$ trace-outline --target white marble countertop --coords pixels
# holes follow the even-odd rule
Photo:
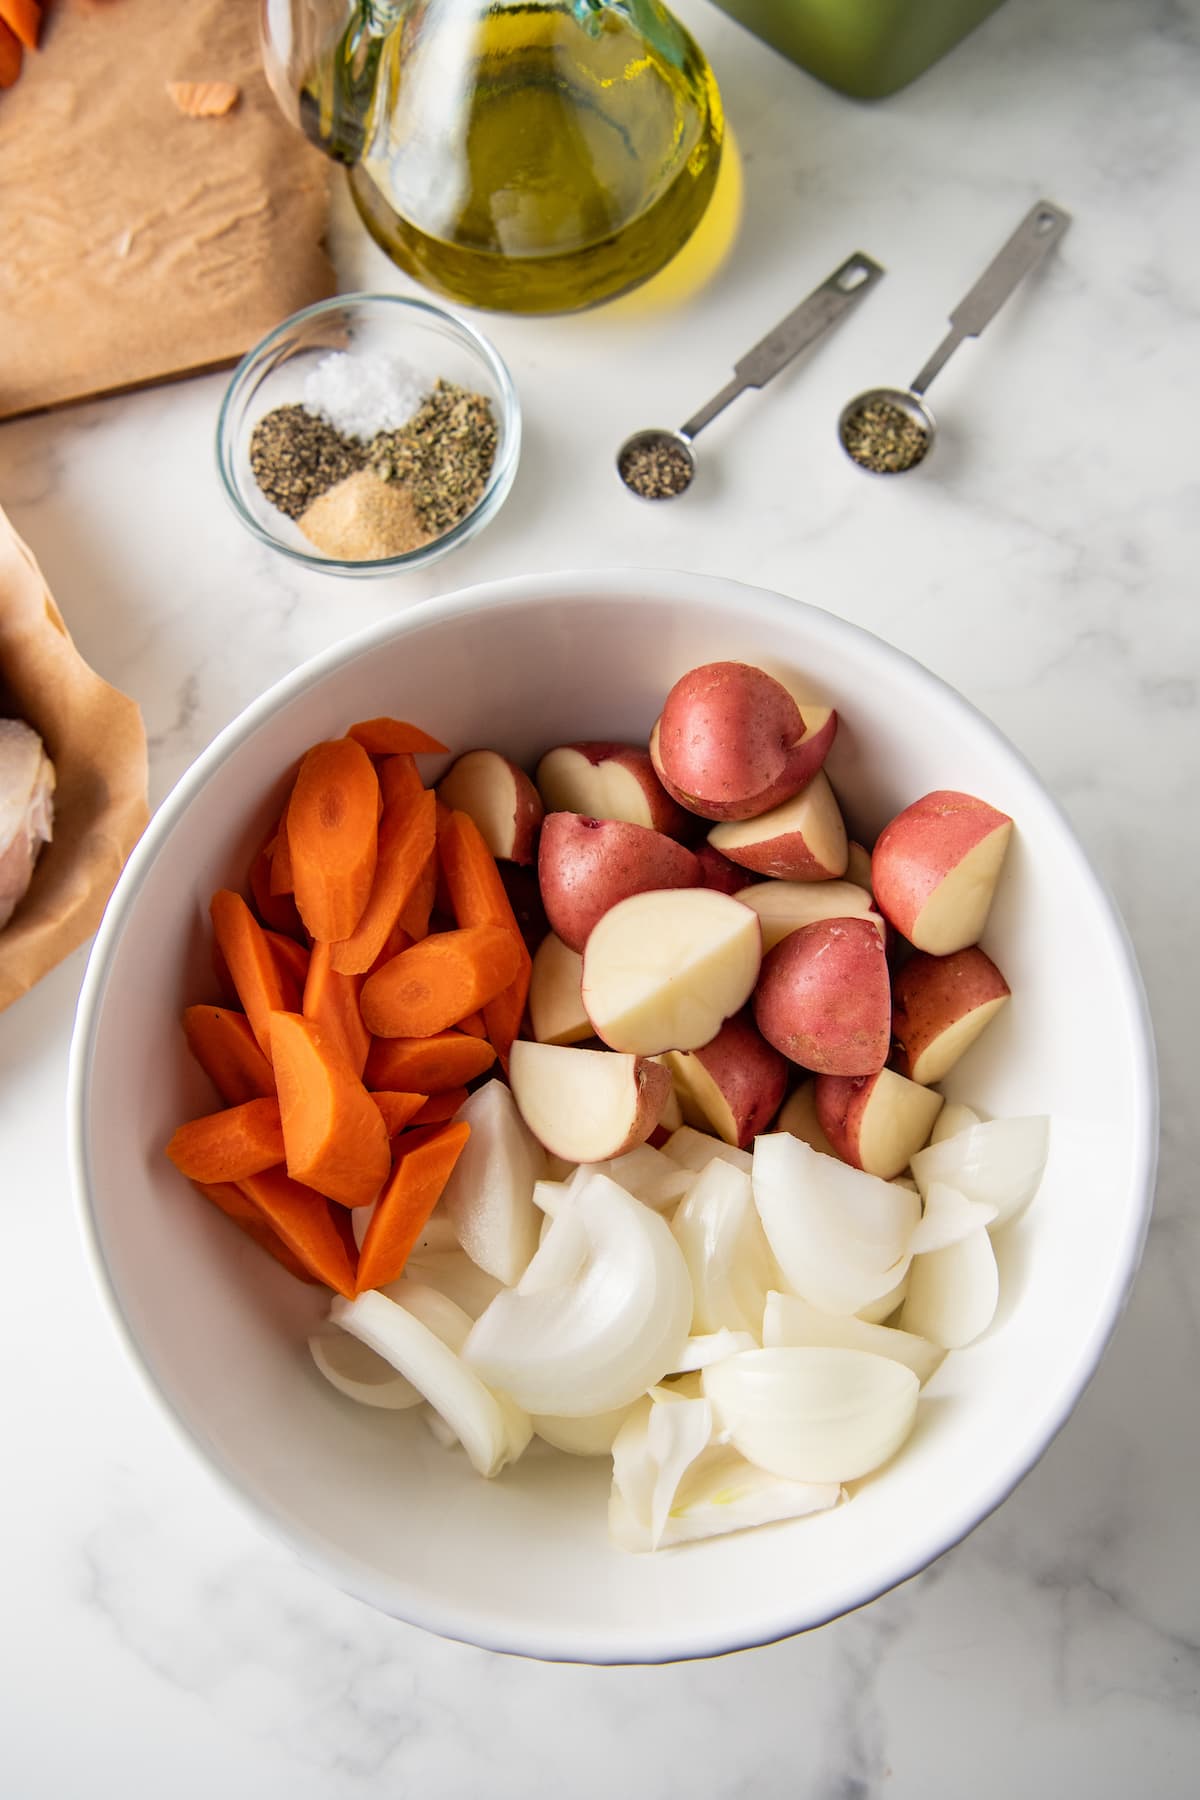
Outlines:
[[[144,708],[157,801],[217,729],[272,680],[349,631],[448,588],[519,571],[621,562],[728,573],[815,601],[901,644],[981,705],[1035,762],[1116,893],[1136,940],[1159,1031],[1166,1135],[1159,1198],[1140,1282],[1099,1374],[1050,1453],[998,1513],[924,1575],[854,1616],[783,1645],[708,1664],[622,1671],[531,1665],[429,1638],[330,1591],[257,1531],[178,1441],[128,1365],[86,1269],[68,1189],[62,1114],[68,1041],[84,951],[0,1019],[0,1188],[3,1192],[5,1407],[0,1549],[6,1622],[0,1704],[5,1796],[42,1800],[121,1792],[176,1800],[570,1794],[577,1800],[804,1794],[824,1800],[1008,1800],[1013,1794],[1190,1797],[1200,1782],[1200,1572],[1195,1523],[1200,1266],[1194,1059],[1200,553],[1197,440],[1200,16],[1192,0],[1011,0],[942,66],[886,104],[857,105],[824,90],[705,4],[679,5],[712,54],[745,169],[745,208],[735,254],[682,309],[631,301],[576,319],[483,321],[512,366],[526,412],[526,453],[500,518],[469,548],[416,579],[354,584],[302,574],[250,541],[219,495],[211,449],[221,378],[200,380],[0,428],[0,500],[35,549],[83,653]],[[1044,194],[1075,214],[1065,243],[980,342],[963,347],[935,390],[946,439],[920,476],[894,485],[866,479],[840,458],[832,433],[839,402],[865,384],[908,378],[940,336],[946,313],[1030,203]],[[889,278],[825,347],[707,433],[695,492],[670,509],[635,505],[615,483],[611,452],[634,425],[678,421],[724,380],[735,356],[854,248],[883,261]],[[338,205],[334,245],[344,285],[407,288]]]

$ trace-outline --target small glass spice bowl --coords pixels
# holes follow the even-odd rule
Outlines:
[[[390,575],[423,568],[469,540],[492,519],[508,495],[518,466],[521,435],[520,405],[508,369],[494,347],[478,331],[442,307],[423,300],[396,295],[364,293],[338,296],[305,308],[283,321],[240,361],[223,399],[217,426],[217,461],[225,493],[242,523],[259,540],[294,561],[320,573],[362,578]],[[464,517],[420,547],[387,556],[357,559],[325,554],[306,538],[294,521],[265,497],[251,468],[250,447],[255,425],[276,408],[304,402],[306,379],[321,360],[338,351],[397,359],[427,392],[441,379],[488,399],[496,428],[495,457],[480,496]]]

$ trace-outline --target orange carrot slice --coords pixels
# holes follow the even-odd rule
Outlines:
[[[310,952],[288,935],[268,929],[265,934],[289,1002],[285,1010],[292,1011],[299,1010],[301,997],[307,978],[310,960]]]
[[[0,0],[0,19],[6,22],[22,45],[29,50],[37,50],[42,11],[38,0]]]
[[[466,1087],[458,1087],[427,1098],[423,1106],[411,1116],[411,1126],[419,1127],[451,1120],[469,1095]]]
[[[379,786],[370,757],[358,742],[345,738],[315,745],[302,760],[287,811],[287,834],[296,904],[307,930],[313,938],[333,942],[349,937],[357,926],[371,894],[377,861]]]
[[[213,896],[210,911],[217,945],[260,1049],[269,1061],[271,1057],[269,1017],[273,1011],[286,1010],[288,996],[267,936],[242,898],[229,890],[220,890]]]
[[[356,1291],[382,1286],[398,1277],[445,1186],[469,1135],[469,1126],[462,1121],[400,1140],[400,1149],[391,1178],[369,1220],[359,1255]]]
[[[358,1000],[363,978],[341,974],[332,967],[331,958],[332,945],[316,941],[312,949],[300,1010],[318,1029],[327,1042],[339,1051],[355,1074],[361,1078],[372,1039],[362,1022]]]
[[[6,89],[14,85],[20,76],[24,54],[20,41],[5,22],[0,18],[0,89]]]
[[[316,1279],[346,1297],[354,1296],[355,1271],[344,1233],[327,1198],[290,1177],[283,1168],[273,1168],[239,1183],[243,1192],[257,1208],[261,1216]]]
[[[199,1183],[236,1182],[284,1162],[284,1147],[278,1101],[273,1098],[256,1098],[185,1123],[175,1131],[165,1152],[185,1177]]]
[[[230,1106],[261,1097],[275,1097],[275,1084],[271,1066],[259,1048],[245,1015],[222,1007],[193,1005],[183,1012],[183,1025],[191,1053],[209,1077],[221,1098]]]
[[[383,716],[351,725],[346,735],[360,744],[372,756],[387,756],[425,752],[447,753],[447,746],[414,725]]]
[[[384,1090],[371,1092],[371,1097],[379,1109],[389,1137],[394,1137],[410,1123],[426,1104],[428,1097],[423,1094]]]
[[[294,880],[290,847],[287,829],[287,808],[280,818],[274,839],[271,857],[270,890],[274,896],[291,896],[294,892]]]
[[[379,761],[376,770],[385,807],[400,801],[412,801],[418,798],[425,789],[413,756],[406,753],[385,757]]]
[[[504,991],[515,978],[524,946],[510,932],[493,925],[480,925],[426,937],[371,974],[364,983],[360,998],[363,1022],[375,1036],[424,1037],[448,1028]]]
[[[281,1010],[271,1017],[271,1038],[288,1174],[332,1200],[351,1207],[372,1202],[387,1178],[391,1160],[387,1133],[378,1108],[337,1047],[308,1019]]]
[[[483,1014],[479,1012],[473,1012],[459,1022],[457,1029],[473,1037],[487,1039],[487,1026]]]
[[[238,1185],[231,1183],[196,1183],[192,1184],[249,1237],[283,1266],[292,1275],[305,1283],[321,1285],[320,1279],[306,1267],[266,1221],[263,1215]]]
[[[487,1070],[495,1060],[495,1051],[486,1041],[464,1035],[458,1030],[446,1030],[425,1038],[379,1038],[372,1041],[364,1077],[369,1088],[420,1092],[433,1095],[463,1086]]]
[[[416,941],[428,935],[436,897],[439,865],[435,853],[427,860],[409,897],[399,916],[399,923],[409,935],[410,940]]]
[[[506,930],[519,948],[519,959],[511,984],[483,1007],[489,1037],[506,1069],[509,1050],[520,1028],[527,998],[532,962],[498,869],[477,826],[466,814],[455,811],[438,833],[438,854],[459,926],[472,927],[488,925]]]
[[[274,861],[272,850],[265,844],[253,861],[248,872],[247,883],[254,909],[260,921],[266,928],[283,933],[300,941],[304,933],[302,924],[290,893],[273,893],[271,889],[271,877]],[[272,845],[276,842],[274,835],[268,843]]]
[[[435,851],[435,797],[431,791],[424,791],[414,800],[385,805],[378,829],[378,852],[375,876],[369,899],[355,930],[332,948],[332,966],[341,974],[364,974],[371,969]]]

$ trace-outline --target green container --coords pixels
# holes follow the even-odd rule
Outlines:
[[[856,98],[880,98],[901,89],[930,67],[999,6],[1002,0],[714,0],[717,5],[823,82]]]

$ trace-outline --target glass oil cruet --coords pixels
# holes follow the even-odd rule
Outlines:
[[[370,232],[396,263],[431,289],[468,305],[530,313],[566,311],[596,303],[634,286],[661,268],[684,244],[705,212],[716,178],[724,129],[720,101],[709,64],[691,37],[658,0],[262,0],[262,31],[268,78],[284,110],[324,152],[348,166],[354,202]]]

